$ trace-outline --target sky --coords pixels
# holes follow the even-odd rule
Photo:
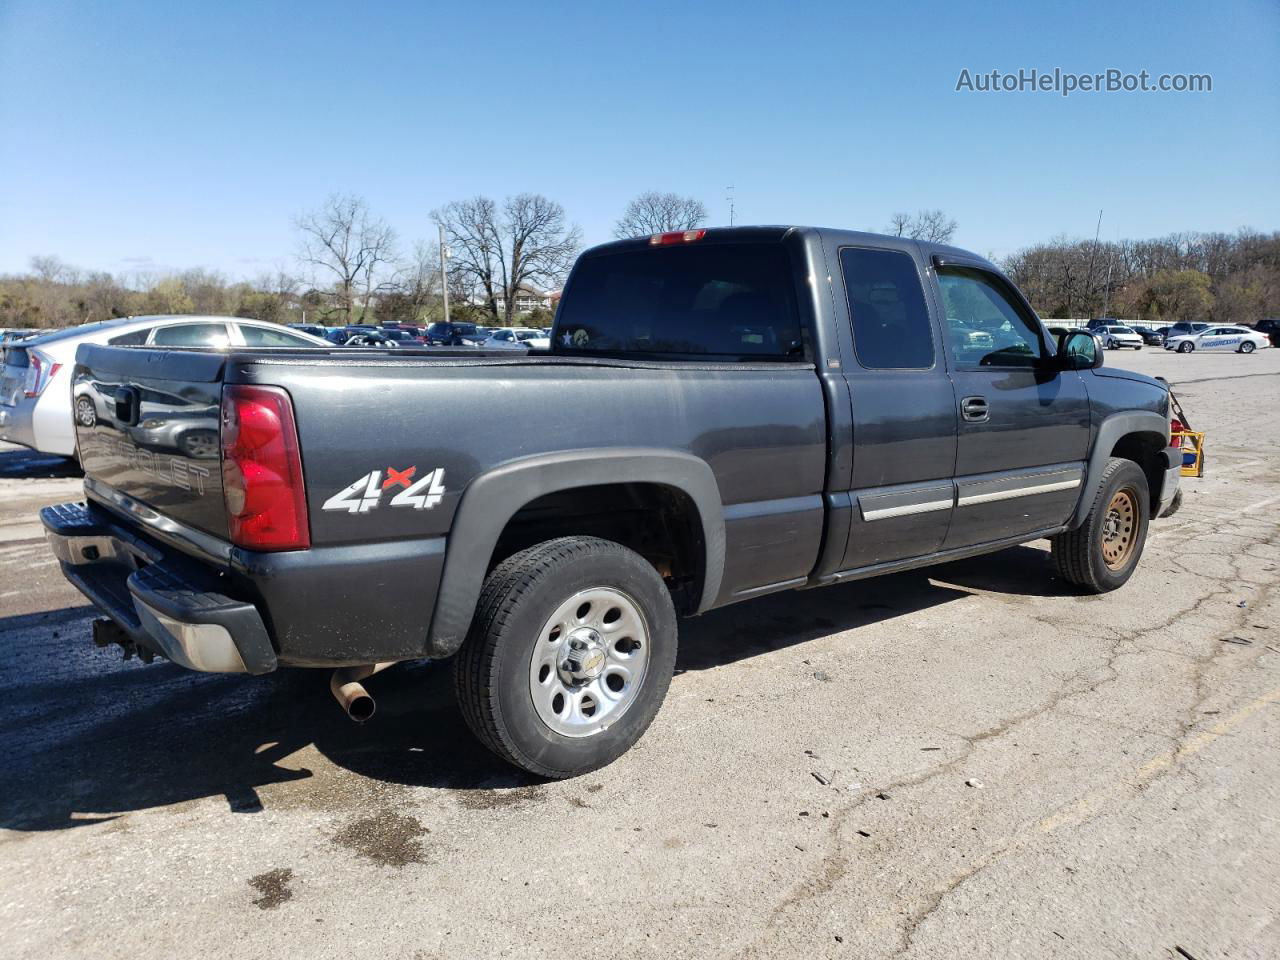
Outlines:
[[[607,240],[626,201],[645,190],[673,191],[703,200],[715,225],[728,223],[731,184],[737,223],[795,223],[882,230],[894,212],[940,207],[960,222],[954,243],[997,258],[1053,236],[1092,237],[1101,208],[1103,239],[1150,237],[1181,230],[1280,229],[1280,1],[987,3],[733,2],[450,3],[88,2],[0,0],[0,273],[25,270],[32,255],[55,255],[76,266],[125,274],[202,266],[239,278],[297,264],[293,218],[335,192],[358,193],[395,228],[405,247],[434,234],[429,212],[452,199],[536,191],[561,202],[589,245]],[[1210,73],[1214,89],[1208,93],[956,92],[961,73],[1018,71]]]

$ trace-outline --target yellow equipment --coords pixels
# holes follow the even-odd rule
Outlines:
[[[1203,447],[1205,434],[1201,432],[1184,430],[1172,432],[1172,436],[1180,439],[1180,447],[1183,457],[1183,461],[1180,472],[1181,476],[1196,477],[1203,477],[1204,471]]]

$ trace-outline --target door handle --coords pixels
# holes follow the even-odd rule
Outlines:
[[[989,411],[987,400],[980,396],[970,396],[962,399],[961,404],[961,411],[963,419],[970,422],[983,422],[989,419]]]

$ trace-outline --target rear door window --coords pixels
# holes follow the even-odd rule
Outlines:
[[[109,345],[142,345],[146,343],[151,332],[152,328],[145,328],[114,337],[109,340]]]
[[[692,244],[638,249],[583,258],[575,268],[552,330],[554,350],[569,353],[627,353],[666,358],[741,360],[803,359],[804,351],[790,260],[785,248],[777,243]]]
[[[240,331],[246,345],[252,347],[286,347],[315,346],[310,341],[283,330],[278,330],[239,324]]]
[[[862,248],[843,248],[840,254],[847,301],[853,329],[855,353],[861,366],[871,369],[928,369],[934,365],[934,339],[922,285],[914,259],[905,252]]]
[[[152,341],[155,345],[190,346],[205,346],[226,347],[230,341],[226,325],[221,323],[190,323],[157,328]]]

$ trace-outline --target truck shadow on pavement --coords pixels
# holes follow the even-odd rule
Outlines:
[[[82,477],[83,473],[76,461],[59,456],[41,453],[37,451],[21,448],[17,449],[0,450],[0,479],[57,479]]]
[[[374,677],[368,685],[378,702],[378,715],[361,726],[345,718],[328,693],[328,670],[285,670],[263,677],[196,674],[160,661],[148,667],[93,647],[88,637],[91,608],[0,619],[0,636],[8,649],[29,652],[0,660],[0,827],[26,831],[68,828],[110,820],[133,811],[222,796],[233,813],[253,813],[274,807],[355,808],[367,803],[370,792],[399,786],[475,792],[467,802],[480,807],[492,791],[538,783],[489,754],[469,733],[453,701],[448,664],[409,663]],[[997,555],[863,582],[762,598],[683,622],[677,672],[711,669],[940,605],[971,594],[953,584],[1015,596],[1065,591],[1043,550],[1020,548]]]

